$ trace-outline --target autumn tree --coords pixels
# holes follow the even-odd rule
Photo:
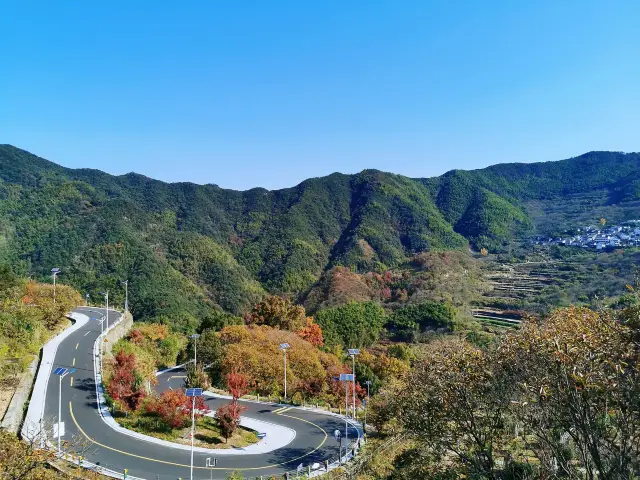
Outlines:
[[[289,299],[277,296],[269,296],[266,299],[255,305],[251,312],[244,316],[246,324],[265,325],[284,330],[297,332],[306,326],[306,315],[304,307],[300,305],[296,305]]]
[[[192,363],[189,363],[186,368],[186,372],[185,385],[186,388],[201,388],[206,389],[210,386],[210,382],[209,377],[204,370],[203,365],[199,363],[197,366]]]
[[[317,347],[323,346],[324,343],[322,331],[321,327],[318,324],[314,323],[312,317],[307,317],[305,327],[298,331],[297,334],[303,339],[307,341],[313,345]]]
[[[191,422],[191,418],[193,403],[193,399],[187,396],[183,390],[166,390],[158,397],[153,398],[145,404],[145,408],[148,413],[157,415],[162,421],[166,425],[170,428],[182,428]],[[195,397],[195,418],[199,418],[210,411],[202,397]]]
[[[136,410],[140,402],[146,395],[143,378],[136,371],[136,359],[134,355],[121,351],[116,354],[114,359],[109,366],[111,371],[108,377],[107,386],[107,392],[110,398],[126,411]]]
[[[247,378],[243,375],[235,371],[233,371],[226,375],[226,381],[227,387],[233,398],[233,403],[237,403],[238,399],[245,395],[248,391],[248,383]]]
[[[241,414],[246,408],[233,401],[232,403],[219,407],[215,413],[215,417],[218,422],[219,427],[222,434],[226,443],[240,425],[240,420]]]
[[[503,433],[505,413],[509,407],[511,386],[509,380],[492,369],[484,352],[461,340],[440,340],[429,345],[423,360],[417,363],[404,385],[397,393],[395,410],[402,413],[398,418],[405,430],[413,435],[423,446],[424,460],[433,463],[428,467],[438,470],[443,466],[442,458],[450,458],[461,472],[471,477],[496,478],[496,467],[495,448]]]
[[[510,374],[518,388],[513,415],[535,435],[536,441],[529,446],[549,471],[559,468],[564,475],[578,476],[568,447],[574,446],[587,479],[632,479],[640,469],[640,345],[633,319],[638,319],[638,307],[634,306],[622,311],[617,319],[609,312],[595,312],[585,308],[572,307],[557,311],[541,324],[532,320],[525,322],[521,331],[506,338],[499,350],[499,361]]]

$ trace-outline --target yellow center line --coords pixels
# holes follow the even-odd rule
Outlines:
[[[71,388],[73,386],[73,382],[74,378],[72,376],[70,379],[70,384]]]
[[[79,343],[77,343],[75,349],[77,350],[79,346]]]
[[[258,470],[277,467],[285,464],[299,460],[310,455],[322,447],[328,438],[327,432],[320,426],[310,421],[296,417],[294,417],[287,415],[281,415],[283,416],[295,419],[312,425],[321,430],[324,434],[324,438],[318,446],[309,452],[303,455],[285,462],[261,467],[239,468],[208,467],[194,466],[192,467],[196,469],[209,470]],[[82,435],[91,442],[99,446],[121,454],[149,461],[182,467],[189,468],[190,464],[184,464],[155,459],[123,451],[103,444],[96,441],[89,437],[79,425],[74,415],[71,401],[69,403],[70,414],[74,423]]]
[[[72,366],[75,366],[75,363],[76,359],[74,358],[73,357]]]

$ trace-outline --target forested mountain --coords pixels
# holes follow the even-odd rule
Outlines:
[[[115,302],[123,301],[119,279],[130,279],[133,313],[139,318],[172,318],[172,322],[188,330],[219,308],[238,315],[268,292],[303,296],[328,269],[342,264],[360,272],[379,271],[406,262],[422,251],[488,247],[494,249],[533,228],[525,207],[528,201],[555,199],[596,190],[606,191],[611,203],[638,199],[640,154],[594,152],[568,160],[535,164],[506,164],[473,171],[452,171],[438,178],[414,179],[368,169],[356,175],[337,174],[306,180],[296,187],[273,191],[258,188],[242,192],[188,183],[164,183],[133,173],[117,177],[95,170],[65,168],[7,144],[0,146],[0,262],[12,265],[16,273],[43,278],[54,265],[63,269],[65,281],[98,299],[98,292],[109,288]]]

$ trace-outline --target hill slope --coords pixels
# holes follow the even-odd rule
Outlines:
[[[239,315],[268,291],[298,295],[309,290],[327,269],[337,265],[351,266],[360,271],[379,270],[405,262],[415,253],[428,250],[464,249],[468,246],[495,248],[532,228],[526,202],[605,189],[613,202],[635,197],[640,154],[596,152],[560,162],[500,165],[477,171],[454,171],[433,179],[416,179],[370,170],[354,175],[337,174],[306,180],[296,187],[274,191],[255,189],[242,192],[188,183],[164,183],[134,173],[116,177],[91,169],[68,169],[11,146],[3,144],[0,148],[0,262],[16,265],[18,272],[44,277],[53,265],[63,268],[67,282],[92,295],[109,286],[115,301],[121,301],[119,279],[130,278],[135,316],[166,320],[188,329],[219,308]]]

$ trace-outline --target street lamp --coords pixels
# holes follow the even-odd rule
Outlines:
[[[354,382],[355,378],[353,374],[340,374],[339,380],[345,382],[345,413],[349,412],[348,411],[348,399],[349,381]],[[348,416],[349,415],[345,414],[345,460],[348,453]]]
[[[194,434],[195,412],[195,398],[202,396],[203,388],[191,388],[186,390],[186,396],[192,398],[192,415],[191,438],[191,448],[190,471],[190,476],[191,480],[193,480],[193,465],[194,443]]]
[[[70,369],[59,367],[54,370],[54,374],[59,376],[59,397],[58,420],[57,425],[58,447],[58,452],[61,453],[61,437],[62,433],[61,422],[61,399],[62,383],[62,379],[67,376],[67,375],[76,371],[76,369]]]
[[[194,341],[194,370],[196,369],[197,365],[197,339],[200,338],[200,334],[193,334],[189,337],[192,338]]]
[[[57,275],[61,272],[60,268],[52,268],[51,272],[53,279],[53,284],[54,288],[53,293],[53,297],[54,305],[56,302],[56,279]]]
[[[356,355],[359,355],[360,353],[359,349],[348,349],[348,354],[352,357],[353,363],[353,383],[354,381],[353,388],[353,419],[356,420],[356,411],[355,392],[356,388],[355,387],[355,359]]]
[[[88,306],[89,304],[90,295],[88,292],[85,297],[86,298],[85,305]]]
[[[364,416],[365,414],[364,421],[364,429],[366,435],[367,418],[367,415],[368,407],[370,396],[370,385],[372,384],[371,380],[367,380],[364,382],[367,387],[367,398],[366,402]]]
[[[105,302],[105,310],[106,330],[108,330],[108,314],[109,296],[109,292],[107,291],[105,292],[99,292],[104,296]]]
[[[128,279],[126,280],[119,282],[125,286],[125,312],[128,312]]]
[[[286,353],[290,346],[288,343],[284,343],[280,344],[279,349],[283,351],[284,355],[284,398],[286,401],[287,397],[287,355]]]

